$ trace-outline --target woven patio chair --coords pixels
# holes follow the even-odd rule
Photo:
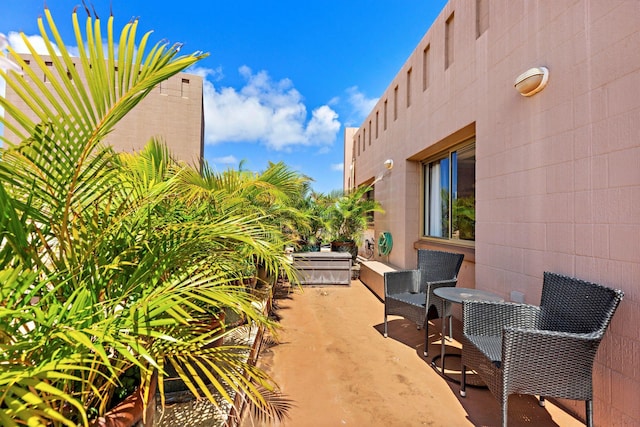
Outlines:
[[[387,315],[398,315],[415,322],[418,328],[424,327],[425,335],[424,357],[428,355],[428,315],[430,307],[434,307],[437,312],[442,306],[442,299],[433,294],[434,289],[447,286],[454,287],[457,283],[457,276],[464,258],[464,254],[430,250],[418,250],[418,269],[388,272],[384,272],[384,290],[385,294],[384,311],[384,337],[388,336]],[[450,303],[446,302],[445,313],[438,313],[444,322],[447,315],[449,318],[449,335],[451,335],[451,322]]]
[[[553,273],[545,272],[540,306],[513,303],[463,302],[462,375],[460,394],[465,397],[466,369],[474,370],[500,402],[502,409],[502,426],[507,427],[508,396],[514,393],[540,396],[539,403],[543,407],[545,397],[584,400],[586,404],[586,425],[593,426],[592,376],[593,362],[599,345],[612,317],[623,297],[623,292],[586,281]]]

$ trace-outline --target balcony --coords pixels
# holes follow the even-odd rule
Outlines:
[[[445,379],[430,366],[431,358],[440,352],[440,322],[436,319],[430,326],[430,340],[429,357],[423,357],[424,332],[417,330],[414,323],[395,316],[390,317],[388,339],[382,336],[383,305],[377,297],[359,281],[355,280],[350,287],[305,287],[303,291],[294,290],[275,304],[283,329],[278,337],[279,344],[265,347],[259,359],[259,365],[269,373],[295,405],[290,411],[290,417],[283,425],[317,427],[349,425],[356,426],[500,426],[500,405],[487,389],[468,389],[466,398],[459,397],[459,386]],[[582,422],[549,400],[543,409],[532,396],[511,396],[509,426],[584,426]],[[459,344],[454,340],[461,335],[460,323],[454,321],[453,341],[447,341],[448,351],[456,352]],[[242,426],[262,425],[245,413]],[[451,376],[456,377],[455,369],[458,362],[451,358]]]

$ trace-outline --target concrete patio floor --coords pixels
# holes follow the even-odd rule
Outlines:
[[[276,312],[282,326],[275,345],[265,345],[257,363],[270,374],[294,405],[285,421],[268,425],[298,427],[367,426],[500,426],[500,405],[487,389],[468,388],[466,398],[459,397],[459,385],[446,380],[430,366],[431,358],[440,352],[440,323],[436,319],[430,326],[429,357],[423,357],[424,331],[416,329],[415,324],[395,316],[390,317],[388,339],[383,337],[383,303],[357,279],[349,286],[303,287],[275,300]],[[532,396],[511,396],[509,403],[509,426],[583,426],[581,422],[549,401],[543,409]],[[447,352],[459,352],[455,339],[460,333],[460,322],[454,322],[454,341],[447,341]],[[265,426],[246,412],[242,423],[243,427]],[[453,358],[446,361],[453,369],[451,375],[459,378],[455,371],[460,362]]]

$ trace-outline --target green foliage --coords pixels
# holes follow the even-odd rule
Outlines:
[[[267,397],[275,388],[265,373],[247,363],[241,346],[206,347],[220,336],[221,330],[202,331],[211,310],[231,309],[269,329],[275,325],[254,305],[255,299],[245,287],[234,285],[253,262],[276,272],[284,263],[283,245],[288,241],[280,225],[297,216],[289,203],[305,180],[279,164],[250,177],[237,170],[215,175],[206,165],[201,172],[173,160],[161,141],[153,141],[138,154],[117,154],[100,142],[159,82],[181,71],[205,56],[200,54],[178,56],[180,46],[160,43],[147,51],[148,32],[136,43],[137,19],[127,24],[119,39],[119,55],[116,59],[112,16],[108,20],[106,41],[102,39],[101,20],[88,17],[83,36],[75,11],[72,19],[86,82],[79,78],[48,11],[38,22],[53,65],[49,68],[22,35],[40,70],[47,75],[47,85],[9,48],[11,58],[25,69],[26,78],[0,69],[0,74],[31,110],[23,112],[0,97],[5,113],[0,122],[22,141],[0,150],[0,368],[0,423],[4,426],[31,425],[88,425],[90,417],[104,414],[126,371],[139,371],[138,386],[146,397],[154,371],[159,374],[159,392],[164,396],[163,378],[169,365],[176,369],[195,396],[216,400],[205,386],[205,379],[191,373],[201,367],[220,395],[230,400],[228,387],[243,393],[266,414],[279,414],[278,406],[270,406]],[[57,56],[52,41],[61,50]]]
[[[350,192],[336,192],[331,195],[332,203],[328,205],[326,216],[332,241],[346,242],[347,241],[354,241],[358,244],[360,244],[369,219],[369,215],[373,212],[378,212],[383,213],[384,211],[380,205],[376,200],[365,198],[367,192],[371,191],[371,187],[366,186],[362,186]]]
[[[475,241],[475,197],[469,196],[470,197],[459,198],[455,199],[452,206],[453,216],[453,233],[458,239]]]
[[[338,190],[325,194],[312,191],[310,187],[306,189],[296,206],[300,212],[303,212],[306,220],[305,227],[297,227],[301,234],[298,239],[302,246],[301,250],[317,250],[317,245],[333,242],[355,242],[359,244],[373,212],[384,212],[379,202],[366,198],[366,194],[370,191],[372,187],[364,186],[349,192]]]

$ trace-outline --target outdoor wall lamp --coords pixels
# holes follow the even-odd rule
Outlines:
[[[541,91],[547,85],[549,76],[549,70],[545,67],[536,67],[528,70],[517,77],[514,84],[515,88],[522,96],[529,97]]]
[[[391,159],[386,159],[384,163],[384,167],[389,170],[391,170],[393,168],[394,164],[393,160]]]

